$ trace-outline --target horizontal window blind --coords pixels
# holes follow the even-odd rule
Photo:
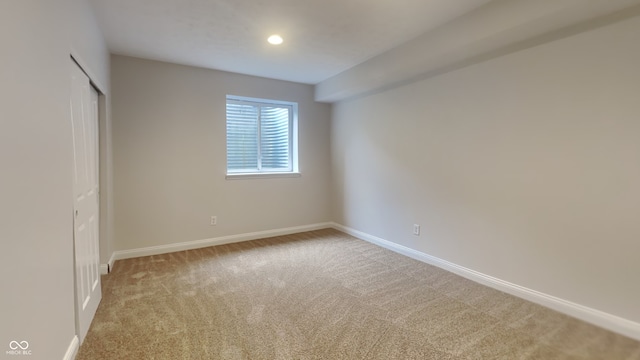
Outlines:
[[[257,144],[258,138],[258,110],[255,106],[239,104],[227,103],[227,165],[228,171],[254,171],[258,169],[258,148]]]
[[[226,106],[227,130],[227,173],[292,172],[292,128],[293,110],[292,106],[282,104],[231,99],[228,98]]]

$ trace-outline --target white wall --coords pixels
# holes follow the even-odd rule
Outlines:
[[[330,221],[330,151],[329,147],[330,105],[314,103],[312,86],[120,56],[112,56],[114,170],[116,251],[154,246],[319,223]],[[225,98],[226,94],[299,102],[299,163],[302,176],[297,178],[226,180],[226,141]],[[209,226],[210,215],[218,215],[218,226]]]
[[[109,71],[109,58],[99,30],[93,22],[91,10],[84,0],[49,1],[45,0],[3,1],[0,7],[0,43],[2,47],[0,59],[0,169],[0,358],[16,358],[6,354],[10,341],[29,341],[30,359],[62,359],[75,336],[72,201],[72,144],[69,106],[71,53],[79,54],[108,93]]]
[[[640,21],[638,17],[370,96],[334,104],[332,118],[332,152],[335,219],[341,224],[519,285],[640,323],[640,287],[636,286],[640,272],[640,220],[640,100],[640,48],[638,44]],[[411,235],[413,223],[423,226],[420,237]]]

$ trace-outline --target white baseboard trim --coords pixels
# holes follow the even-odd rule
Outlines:
[[[106,275],[110,273],[113,268],[114,263],[116,259],[115,258],[115,253],[112,253],[110,258],[106,264],[102,264],[100,265],[100,269],[101,275]]]
[[[79,339],[77,335],[75,335],[72,340],[63,358],[63,360],[74,360],[78,352],[79,348]]]
[[[471,280],[504,292],[538,304],[609,330],[640,341],[640,323],[629,320],[598,310],[562,299],[490,276],[404,246],[333,222],[332,227],[355,237],[385,248],[428,264],[433,265]]]
[[[113,254],[112,259],[117,260],[169,253],[206,247],[247,241],[270,237],[286,235],[303,232],[323,229],[332,227],[332,223],[328,222],[286,228],[269,230],[228,236],[170,244],[150,247],[116,251]]]

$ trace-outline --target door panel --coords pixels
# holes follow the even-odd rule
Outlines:
[[[81,343],[84,339],[101,299],[99,263],[99,212],[98,155],[98,93],[90,84],[90,80],[74,62],[72,66],[71,101],[73,148],[74,161],[73,165],[74,189],[74,243],[76,278],[76,329]]]

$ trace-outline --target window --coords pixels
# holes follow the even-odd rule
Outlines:
[[[297,111],[297,103],[231,96],[227,96],[226,103],[227,159],[227,175],[270,174],[290,174],[297,173],[297,133],[296,129]]]

